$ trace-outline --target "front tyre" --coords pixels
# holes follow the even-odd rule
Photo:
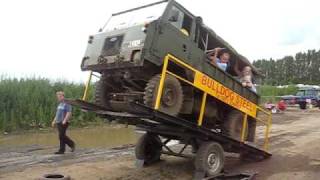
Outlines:
[[[97,83],[96,81],[95,96],[95,104],[105,107],[109,107],[110,105],[109,103],[110,99],[110,92],[112,89],[110,85],[109,86],[110,81],[110,77],[109,77],[104,73],[102,73],[99,81]]]
[[[166,75],[164,85],[160,102],[160,106],[159,110],[168,114],[171,115],[175,116],[179,114],[180,110],[182,109],[183,101],[183,92],[181,84],[178,79],[170,75]],[[145,88],[144,97],[144,104],[148,106],[153,108],[155,106],[158,89],[161,77],[160,73],[151,78],[147,84]]]

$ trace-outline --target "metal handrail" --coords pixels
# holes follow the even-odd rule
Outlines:
[[[159,86],[158,90],[155,104],[154,108],[155,110],[159,110],[160,106],[161,98],[164,85],[165,81],[166,74],[167,74],[171,75],[184,82],[200,90],[199,88],[194,85],[194,82],[192,82],[168,70],[168,66],[169,62],[170,61],[183,66],[188,69],[193,71],[194,72],[199,71],[188,64],[184,62],[170,54],[167,54],[164,59]],[[256,112],[260,111],[264,113],[268,116],[268,120],[264,121],[257,117],[253,117],[254,119],[255,120],[261,122],[266,125],[266,129],[264,139],[263,149],[267,152],[269,145],[269,136],[271,124],[271,113],[256,105]],[[202,125],[205,109],[207,95],[208,93],[204,91],[203,90],[203,95],[202,97],[200,111],[197,122],[198,126]],[[247,126],[248,120],[248,114],[244,113],[243,123],[242,125],[240,141],[245,144],[245,135],[247,130]]]
[[[186,83],[200,90],[199,88],[194,85],[194,83],[168,70],[168,65],[170,60],[171,61],[178,64],[183,66],[194,72],[199,71],[188,64],[182,61],[170,54],[167,54],[164,59],[161,76],[158,89],[155,106],[154,107],[155,110],[159,110],[160,106],[160,102],[164,85],[165,79],[166,74],[169,74]],[[267,115],[268,119],[264,121],[257,117],[253,117],[255,120],[261,122],[266,125],[266,129],[264,138],[264,142],[263,147],[266,152],[269,146],[269,135],[272,122],[272,114],[261,107],[257,105],[256,106],[256,112],[260,111]],[[203,90],[203,95],[202,97],[200,111],[197,122],[198,126],[202,125],[205,109],[206,101],[208,93],[204,91]],[[245,136],[247,129],[248,118],[248,114],[244,113],[244,116],[242,125],[240,141],[245,144]],[[82,100],[86,100],[88,93],[91,80],[93,74],[91,70],[89,76],[89,77],[85,85],[85,90],[83,95]]]

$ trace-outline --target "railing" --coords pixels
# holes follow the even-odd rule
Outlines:
[[[90,83],[92,78],[93,73],[94,72],[90,71],[88,79],[85,85],[85,88],[84,93],[82,99],[84,101],[85,101],[88,95],[89,87],[90,87]]]
[[[264,138],[263,149],[267,152],[269,145],[269,136],[271,124],[271,113],[263,109],[257,105],[249,102],[245,100],[240,97],[244,102],[249,104],[249,108],[242,108],[241,106],[237,106],[236,103],[233,103],[233,99],[229,101],[227,97],[222,97],[214,91],[206,91],[205,87],[199,85],[199,79],[196,78],[198,74],[210,79],[213,82],[217,84],[216,88],[222,87],[228,90],[228,92],[232,91],[230,94],[232,94],[239,99],[239,95],[231,90],[225,87],[214,80],[210,78],[194,68],[180,60],[172,55],[169,54],[165,56],[158,90],[155,104],[154,109],[159,111],[160,106],[162,93],[164,86],[165,82],[165,78],[167,74],[171,75],[184,82],[202,91],[203,92],[201,104],[200,111],[197,122],[198,126],[201,126],[203,121],[205,111],[207,95],[211,95],[243,112],[244,116],[242,125],[240,141],[244,143],[245,141],[245,135],[247,130],[248,118],[248,114],[255,120],[263,123],[266,127]],[[192,71],[196,74],[193,82],[190,81],[168,70],[168,66],[170,61],[186,68]],[[258,111],[266,114],[268,118],[265,121],[257,117],[257,113]],[[214,89],[213,87],[209,90]]]
[[[201,126],[203,121],[205,111],[206,103],[207,96],[208,94],[226,103],[244,113],[244,116],[242,124],[241,135],[240,140],[243,144],[245,141],[245,135],[247,130],[248,120],[248,115],[254,118],[253,119],[262,123],[267,127],[264,134],[264,138],[263,149],[267,152],[269,145],[269,135],[272,122],[271,112],[265,110],[259,106],[255,104],[250,102],[236,93],[202,73],[194,68],[187,64],[170,54],[167,54],[164,59],[162,71],[154,109],[159,111],[160,106],[162,93],[165,82],[165,78],[167,74],[171,75],[184,82],[202,91],[203,92],[201,104],[200,111],[197,122],[197,126]],[[234,95],[235,99],[238,99],[241,103],[247,104],[246,107],[240,106],[236,103],[233,102],[233,99],[229,99],[218,94],[217,92],[211,91],[213,88],[209,89],[209,92],[203,85],[199,84],[199,76],[205,77],[209,80],[216,84],[217,90],[219,87],[228,90],[229,93]],[[195,78],[193,82],[190,81],[168,70],[169,61],[170,61],[190,70],[195,73]],[[90,84],[91,78],[94,73],[90,72],[88,80],[86,83],[85,88],[84,94],[81,100],[86,100]],[[263,120],[257,117],[257,112],[261,112],[267,115],[267,120]]]

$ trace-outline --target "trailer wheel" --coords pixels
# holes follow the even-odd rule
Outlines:
[[[300,102],[299,105],[300,109],[306,109],[307,105],[307,103],[305,102]]]
[[[174,116],[178,114],[182,108],[183,102],[183,92],[182,87],[178,79],[170,75],[167,75],[165,81],[159,110],[166,113]],[[154,107],[156,100],[160,78],[160,74],[158,74],[151,78],[147,84],[145,88],[144,97],[144,104],[150,107]]]
[[[224,123],[224,127],[226,130],[228,135],[234,139],[239,140],[241,139],[241,132],[243,123],[243,119],[244,115],[240,111],[234,110],[232,110],[228,115],[226,120]],[[247,139],[249,130],[248,127],[249,122],[248,121],[246,128],[245,140]]]
[[[143,160],[145,165],[148,165],[160,160],[161,152],[162,148],[162,144],[160,139],[159,136],[147,133],[142,136],[141,136],[136,145],[135,150],[135,154],[137,159],[139,160]]]
[[[224,151],[222,147],[219,143],[213,142],[205,142],[203,143],[202,143],[196,155],[195,162],[195,167],[197,171],[200,171],[206,173],[206,175],[211,176],[219,174],[222,170],[224,166]]]

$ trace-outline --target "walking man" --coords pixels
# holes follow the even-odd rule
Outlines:
[[[73,152],[75,149],[75,143],[66,135],[66,131],[68,127],[72,114],[71,110],[72,111],[71,105],[65,103],[64,98],[64,92],[62,91],[58,91],[56,94],[57,99],[59,103],[57,109],[55,117],[53,121],[52,122],[52,126],[53,128],[56,124],[59,134],[60,146],[59,150],[54,154],[64,154],[66,144],[71,148],[71,152]]]

